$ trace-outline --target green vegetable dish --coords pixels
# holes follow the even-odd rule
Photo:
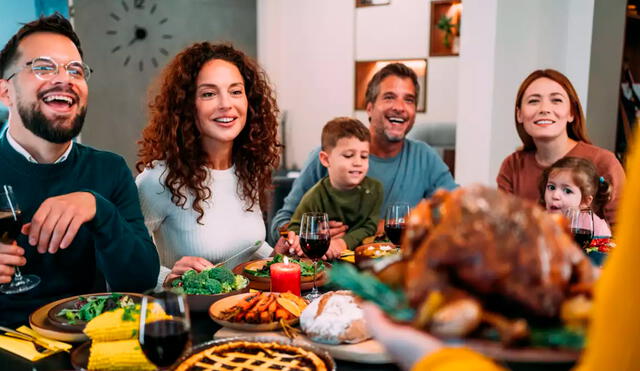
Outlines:
[[[65,318],[71,326],[79,321],[83,321],[87,322],[105,312],[114,310],[120,308],[135,308],[135,303],[129,296],[116,293],[111,293],[113,294],[102,296],[92,296],[86,297],[80,296],[77,301],[73,304],[74,308],[66,308],[57,313],[57,316]]]
[[[270,266],[275,263],[282,263],[284,260],[284,255],[280,254],[277,254],[260,269],[256,270],[245,269],[244,271],[247,273],[257,277],[270,277]],[[313,276],[313,265],[304,261],[295,259],[289,257],[288,259],[289,263],[294,263],[300,265],[301,269],[301,276]],[[318,268],[317,272],[320,273],[325,269],[324,264],[318,264]]]
[[[225,267],[218,267],[205,270],[199,273],[194,270],[186,271],[180,278],[176,279],[172,282],[172,287],[181,288],[186,294],[207,295],[211,295],[225,293],[245,288],[248,284],[248,280],[241,275],[236,275]]]

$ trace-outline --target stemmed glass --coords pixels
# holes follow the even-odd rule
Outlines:
[[[405,229],[405,219],[409,212],[409,203],[398,202],[400,203],[393,203],[387,207],[385,217],[385,226],[384,224],[385,233],[392,243],[400,246],[402,235]]]
[[[575,242],[584,250],[588,248],[594,236],[594,219],[592,209],[575,209],[567,209],[564,213],[570,223],[570,229],[574,237]]]
[[[0,242],[7,244],[13,244],[20,233],[22,225],[22,215],[13,193],[12,187],[4,184],[0,190]],[[16,265],[14,277],[11,282],[0,285],[0,292],[7,294],[13,294],[25,292],[34,288],[42,281],[38,276],[32,274],[22,275],[19,268]]]
[[[190,320],[188,307],[185,295],[172,289],[162,289],[164,290],[146,292],[142,299],[138,337],[142,349],[147,359],[161,369],[167,368],[177,361],[186,348],[189,341]]]
[[[325,255],[330,245],[330,239],[328,215],[322,212],[311,212],[302,214],[300,229],[300,244],[301,248],[308,258],[313,259],[313,288],[311,292],[304,297],[311,302],[320,296],[316,284],[316,279],[317,263],[320,258]]]

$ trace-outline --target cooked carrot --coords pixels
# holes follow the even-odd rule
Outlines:
[[[286,321],[289,317],[289,312],[283,308],[281,308],[279,307],[276,311],[275,316],[276,320],[278,320],[282,319]]]
[[[271,321],[271,316],[269,312],[268,311],[264,311],[260,313],[260,323],[270,323]]]
[[[272,317],[275,313],[278,307],[278,304],[276,300],[273,300],[269,306],[268,309],[268,311]]]

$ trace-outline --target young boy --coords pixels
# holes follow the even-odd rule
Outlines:
[[[320,161],[328,170],[328,175],[313,186],[302,198],[292,217],[288,230],[299,233],[301,217],[305,212],[326,212],[330,220],[341,221],[349,227],[344,237],[332,239],[326,258],[338,258],[344,249],[353,249],[360,245],[363,239],[376,233],[377,223],[384,194],[383,187],[380,182],[366,176],[369,163],[370,132],[360,121],[346,117],[338,117],[328,122],[322,130]]]

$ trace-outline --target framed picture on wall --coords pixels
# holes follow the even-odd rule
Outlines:
[[[356,8],[380,5],[389,5],[391,1],[392,0],[355,0]]]
[[[354,106],[355,110],[365,110],[365,96],[367,85],[375,73],[388,64],[397,62],[405,64],[415,72],[418,78],[419,92],[417,99],[417,112],[426,112],[427,74],[427,59],[404,59],[402,60],[384,60],[362,61],[356,61],[355,70],[355,93]]]
[[[462,10],[462,3],[458,0],[440,0],[431,2],[430,42],[430,56],[455,56],[459,55],[459,50],[460,30]]]

